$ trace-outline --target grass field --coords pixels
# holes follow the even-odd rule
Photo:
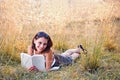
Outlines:
[[[95,25],[97,31],[94,31],[94,32],[90,30],[91,29],[90,27],[85,28],[86,26],[83,28],[81,27],[76,26],[82,23],[74,22],[76,23],[69,24],[69,27],[62,27],[65,29],[55,27],[50,29],[45,29],[44,31],[48,32],[50,35],[54,43],[53,49],[54,49],[57,54],[58,51],[62,52],[67,49],[76,47],[79,43],[83,44],[88,51],[87,57],[86,55],[81,54],[81,57],[77,60],[75,64],[67,66],[62,67],[60,70],[56,71],[52,71],[48,73],[40,72],[29,72],[21,67],[20,62],[20,58],[19,56],[21,52],[25,52],[27,51],[27,47],[30,43],[33,35],[37,32],[38,28],[34,27],[35,28],[33,32],[29,27],[24,28],[23,32],[19,34],[17,32],[13,32],[16,30],[11,31],[9,28],[7,32],[4,32],[2,29],[2,34],[6,34],[0,39],[1,44],[0,49],[1,47],[0,54],[0,79],[7,80],[107,80],[119,80],[120,78],[120,63],[119,40],[119,36],[115,35],[120,33],[115,30],[114,31],[115,26],[109,23],[104,25],[108,27],[107,28],[103,25],[97,26],[99,25]],[[84,32],[88,29],[89,28],[89,32]],[[120,27],[117,26],[117,31]],[[101,28],[98,27],[102,26],[101,27]],[[64,29],[65,31],[65,32],[63,31]],[[53,30],[54,32],[54,33],[52,32]]]
[[[28,19],[28,16],[26,17],[15,13],[12,8],[13,6],[18,7],[20,6],[15,6],[15,4],[19,5],[21,5],[16,3],[14,0],[14,5],[9,7],[9,6],[4,5],[0,6],[0,11],[3,11],[3,13],[0,12],[1,16],[0,17],[0,80],[120,80],[120,48],[120,20],[120,16],[113,16],[110,18],[104,15],[106,19],[102,19],[98,18],[100,14],[97,14],[98,17],[96,18],[92,16],[90,16],[91,20],[84,19],[80,19],[82,18],[76,20],[68,18],[61,24],[62,22],[59,23],[59,20],[54,23],[52,22],[44,23],[46,22],[36,23],[34,22],[23,24],[24,20],[18,21],[22,18],[19,17],[23,17]],[[80,58],[76,60],[77,61],[73,64],[68,66],[62,66],[60,70],[56,71],[52,71],[47,73],[45,72],[30,72],[25,69],[21,67],[20,60],[20,53],[23,52],[27,52],[27,46],[31,44],[31,41],[33,37],[38,31],[44,31],[48,33],[51,37],[54,43],[52,48],[56,54],[60,53],[70,48],[74,48],[78,46],[76,45],[82,44],[88,50],[88,54],[87,55],[81,54]],[[118,10],[120,6],[116,6],[114,8]],[[13,12],[15,15],[15,20],[13,16],[11,18],[13,14]],[[110,11],[114,7],[109,7]],[[45,17],[49,22],[49,17]],[[109,12],[110,16],[114,14]],[[117,12],[113,15],[115,15],[120,12]],[[55,20],[60,18],[59,17],[55,18]],[[10,5],[11,1],[10,3],[7,3],[7,5]],[[11,9],[11,13],[9,13],[10,11]],[[76,11],[76,14],[78,17],[77,13]],[[16,22],[18,23],[20,24],[16,24]]]

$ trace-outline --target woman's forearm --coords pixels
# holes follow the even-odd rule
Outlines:
[[[29,55],[33,55],[33,51],[32,46],[28,46],[28,53]]]

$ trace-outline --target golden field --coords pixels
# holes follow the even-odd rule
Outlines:
[[[120,6],[120,1],[118,0],[86,0],[88,1],[80,0],[73,0],[75,1],[69,0],[50,0],[52,1],[46,0],[1,0],[0,3],[0,80],[107,80],[119,80],[120,78],[120,58],[119,60],[120,54],[120,49],[119,51],[120,45],[120,10],[119,12]],[[48,33],[51,37],[53,41],[53,48],[56,53],[62,52],[67,49],[77,47],[77,45],[82,44],[88,51],[87,57],[81,54],[81,57],[77,60],[75,64],[66,67],[66,66],[57,71],[52,71],[48,73],[38,72],[27,72],[29,71],[23,69],[20,65],[20,53],[23,52],[27,52],[27,46],[31,44],[31,41],[34,35],[40,31],[44,31]]]

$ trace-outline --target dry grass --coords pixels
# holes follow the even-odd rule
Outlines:
[[[119,57],[120,49],[119,51],[120,45],[120,41],[119,43],[120,37],[120,31],[119,33],[120,27],[120,22],[119,7],[120,9],[119,3],[113,2],[115,3],[112,3],[107,0],[104,1],[106,2],[102,2],[102,0],[95,0],[97,1],[93,2],[90,0],[86,1],[82,0],[78,0],[69,2],[65,1],[64,2],[60,1],[61,2],[57,5],[58,4],[53,5],[54,1],[57,1],[55,0],[50,1],[52,2],[46,1],[41,4],[40,0],[37,4],[37,2],[33,1],[35,5],[32,5],[32,0],[28,1],[27,0],[23,1],[19,0],[15,1],[3,0],[0,4],[0,59],[0,79],[7,80],[11,79],[12,80],[35,80],[39,79],[46,80],[97,80],[95,79],[102,80],[110,79],[115,80],[119,80],[120,78],[119,70],[120,68],[120,61]],[[20,53],[23,52],[27,52],[27,46],[30,45],[31,41],[33,37],[38,31],[44,31],[48,33],[51,37],[53,41],[54,45],[53,48],[56,52],[60,51],[61,52],[67,49],[77,47],[77,45],[82,44],[83,44],[88,51],[88,55],[87,56],[81,55],[81,57],[77,60],[75,64],[66,67],[62,67],[60,70],[56,71],[52,71],[48,73],[36,72],[32,72],[32,73],[25,70],[20,66]],[[46,3],[50,3],[49,5],[43,6],[42,4],[48,4]],[[64,6],[60,7],[62,3],[63,5]],[[80,4],[77,3],[82,3]]]

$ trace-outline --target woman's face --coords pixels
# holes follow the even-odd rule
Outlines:
[[[35,46],[38,52],[41,53],[47,46],[48,40],[46,38],[42,37],[40,39],[39,37],[36,41],[36,39],[34,40]]]

